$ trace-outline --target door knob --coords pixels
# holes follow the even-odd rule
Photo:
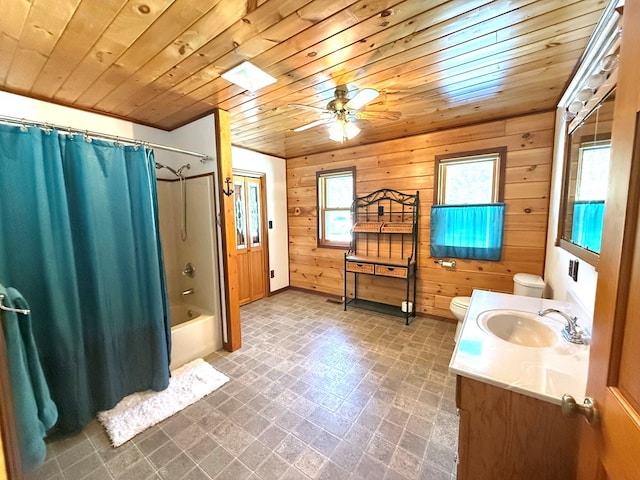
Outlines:
[[[591,397],[586,397],[581,405],[578,404],[572,395],[564,394],[562,397],[561,404],[562,412],[565,416],[570,417],[579,414],[584,416],[586,421],[590,425],[595,426],[599,421],[599,414],[595,400]]]

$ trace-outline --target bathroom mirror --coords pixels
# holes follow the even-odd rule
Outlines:
[[[611,129],[613,120],[615,89],[604,95],[602,99],[579,124],[569,126],[574,128],[568,132],[566,153],[563,177],[563,193],[561,201],[560,222],[558,233],[558,245],[577,257],[597,267],[601,245],[603,216],[607,191],[611,149]]]

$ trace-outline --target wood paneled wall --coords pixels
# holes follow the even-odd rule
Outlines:
[[[316,227],[316,171],[356,166],[356,195],[361,196],[381,188],[390,188],[409,193],[420,191],[420,205],[417,295],[416,308],[419,313],[451,318],[449,303],[452,297],[471,294],[473,288],[511,293],[513,285],[513,274],[520,272],[542,275],[544,264],[553,142],[554,112],[546,112],[447,130],[369,145],[342,149],[326,153],[287,159],[290,274],[291,286],[339,296],[343,294],[343,249],[317,248]],[[455,269],[446,269],[435,263],[429,254],[430,210],[433,201],[434,175],[434,156],[443,154],[485,149],[507,145],[507,157],[505,187],[506,216],[502,260],[498,262],[459,260]],[[393,279],[359,275],[359,296],[400,305],[403,296],[404,283]],[[349,273],[349,287],[351,291],[352,277]]]

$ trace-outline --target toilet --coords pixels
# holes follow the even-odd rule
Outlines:
[[[543,280],[540,276],[526,273],[518,273],[513,276],[514,282],[513,294],[518,295],[541,298],[544,290],[545,284]],[[462,324],[468,308],[471,297],[464,297],[460,296],[452,299],[450,303],[450,309],[458,321],[455,336],[455,341],[457,342]]]

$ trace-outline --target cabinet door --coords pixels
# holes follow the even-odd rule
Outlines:
[[[457,376],[457,402],[460,412],[458,480],[531,480],[535,479],[556,480],[575,479],[576,460],[580,419],[563,417],[559,406],[471,379]]]

